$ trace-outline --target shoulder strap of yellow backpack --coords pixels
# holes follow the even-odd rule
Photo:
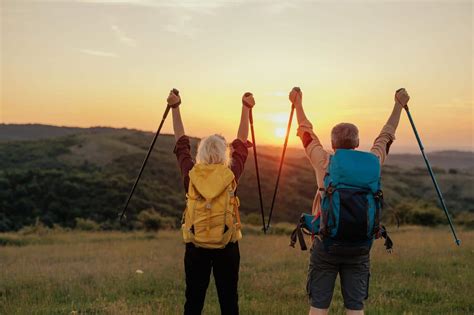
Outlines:
[[[233,184],[232,182],[230,191],[231,197],[231,204],[233,205],[235,217],[236,217],[237,225],[236,223],[236,228],[239,229],[241,228],[241,222],[239,209],[240,205],[240,201],[238,197],[236,196],[235,191],[236,193],[237,184],[234,178]]]

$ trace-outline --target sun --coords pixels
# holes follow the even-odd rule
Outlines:
[[[286,134],[286,132],[285,128],[284,128],[279,127],[274,129],[274,135],[278,138],[284,138]]]

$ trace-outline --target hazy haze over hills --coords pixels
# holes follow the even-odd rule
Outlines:
[[[147,134],[151,133],[133,129],[102,127],[81,128],[77,127],[67,127],[36,124],[0,124],[0,141],[33,140],[64,136],[76,134],[83,134],[127,131],[138,131]],[[474,151],[456,151],[452,150],[446,151],[427,151],[428,156],[433,166],[447,169],[454,168],[470,170],[474,170]],[[387,161],[388,165],[395,165],[406,168],[417,167],[424,167],[424,161],[419,153],[398,153],[394,154],[390,154]],[[281,153],[282,146],[258,146],[262,148],[259,153],[263,158],[277,159]],[[287,152],[287,156],[296,157],[304,157],[304,151],[300,148],[294,148],[290,147]]]

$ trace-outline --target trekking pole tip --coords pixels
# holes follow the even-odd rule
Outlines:
[[[461,244],[461,240],[460,239],[456,239],[455,242],[457,246],[460,246]]]
[[[118,214],[119,218],[119,221],[122,222],[125,217],[126,219],[126,214],[124,213],[120,213]]]

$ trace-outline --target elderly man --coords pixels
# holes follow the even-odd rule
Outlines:
[[[347,314],[363,314],[364,301],[368,296],[370,269],[370,258],[369,253],[373,240],[379,232],[379,206],[374,206],[381,195],[379,178],[381,165],[385,162],[390,146],[394,140],[402,109],[411,98],[403,88],[395,92],[395,103],[391,115],[375,141],[369,153],[354,151],[359,145],[358,127],[350,123],[341,123],[332,128],[331,139],[333,154],[324,149],[303,109],[302,100],[302,91],[295,87],[290,93],[289,98],[295,107],[299,126],[298,135],[301,139],[307,155],[315,171],[319,188],[313,204],[313,215],[322,214],[320,235],[313,240],[308,275],[307,289],[311,304],[310,315],[327,314],[332,298],[336,277],[340,274],[341,289]],[[377,208],[377,214],[368,215],[370,207]],[[372,173],[372,178],[368,179],[367,173]],[[337,207],[340,212],[334,211],[332,207]],[[338,200],[334,202],[337,194]],[[372,164],[368,166],[364,163]]]

